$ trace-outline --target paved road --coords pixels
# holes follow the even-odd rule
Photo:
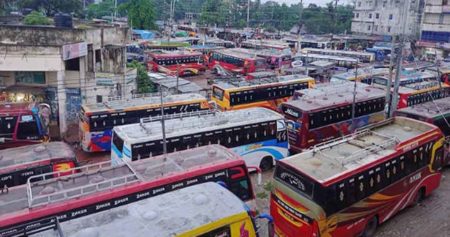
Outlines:
[[[444,177],[438,190],[437,190],[420,205],[408,208],[405,209],[389,220],[380,226],[375,237],[450,237],[450,167],[444,173]],[[263,175],[263,181],[266,185],[257,186],[256,184],[255,177],[253,177],[253,184],[255,187],[258,199],[257,202],[258,209],[261,214],[263,212],[268,213],[268,206],[269,198],[268,193],[269,185],[267,183],[272,177],[272,172],[265,172]],[[266,228],[267,228],[263,222],[261,222],[261,236],[263,237],[267,236]]]

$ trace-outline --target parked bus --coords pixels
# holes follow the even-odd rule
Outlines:
[[[14,187],[7,192],[0,195],[0,236],[26,236],[33,232],[38,230],[52,219],[56,218],[60,223],[127,204],[159,195],[192,185],[208,182],[218,182],[227,188],[239,198],[251,206],[253,205],[255,196],[247,168],[244,161],[239,157],[225,148],[217,145],[211,145],[173,153],[128,163],[122,163],[112,167],[110,161],[75,168],[70,175],[59,177],[62,172],[49,173],[31,177],[26,185]]]
[[[364,236],[371,237],[375,235],[377,226],[385,222],[407,206],[417,203],[430,194],[440,185],[443,154],[443,136],[437,127],[426,123],[402,117],[396,117],[346,137],[337,139],[318,146],[313,149],[278,162],[275,169],[270,208],[274,219],[275,231],[279,236],[293,237],[301,235],[306,237],[321,236],[343,237],[352,236]]]
[[[181,119],[172,119],[165,121],[165,132],[167,152],[172,152],[210,144],[219,144],[229,148],[242,157],[249,166],[259,167],[263,170],[271,169],[275,161],[288,156],[288,144],[285,125],[283,116],[273,111],[263,108],[248,108],[250,109],[235,110],[215,113],[197,117],[189,117]],[[162,127],[160,122],[147,122],[143,121],[140,123],[114,127],[111,157],[113,164],[119,160],[133,161],[163,154],[163,146]]]
[[[347,72],[342,73],[333,75],[331,78],[330,82],[333,83],[340,83],[344,81],[354,81],[356,78],[356,81],[361,82],[367,84],[372,84],[372,80],[374,77],[381,76],[389,74],[389,69],[387,68],[375,68],[371,66],[369,67],[365,67],[356,69],[352,69]]]
[[[241,42],[241,47],[243,48],[256,49],[261,50],[259,49],[279,50],[290,50],[290,46],[289,43],[281,41],[271,40],[255,40],[252,39]]]
[[[292,59],[290,51],[286,52],[285,51],[265,50],[258,50],[256,53],[257,56],[265,59],[268,67],[268,69],[274,70],[275,69],[287,68],[291,67]]]
[[[436,99],[444,98],[450,96],[450,86],[445,84],[439,85],[439,82],[433,81],[435,82],[426,82],[410,84],[399,88],[399,97],[398,108],[404,108],[410,106],[416,105]]]
[[[157,43],[145,41],[146,42],[141,43],[140,45],[143,49],[151,51],[153,50],[157,50],[172,51],[181,50],[185,48],[190,46],[191,45],[187,42],[159,42]]]
[[[50,113],[50,106],[45,104],[36,105],[35,103],[2,103],[0,106],[0,150],[3,149],[39,143],[49,140],[48,128],[49,118],[42,116],[42,112],[46,109]]]
[[[93,104],[86,104],[81,106],[79,125],[80,131],[80,138],[82,149],[87,152],[92,152],[107,151],[111,150],[111,142],[112,128],[115,126],[134,123],[138,123],[141,118],[161,116],[161,100],[159,95],[153,97],[139,98],[128,100],[122,100]],[[164,114],[176,114],[180,113],[204,110],[209,110],[209,105],[207,99],[199,94],[182,94],[178,95],[170,95],[163,97]]]
[[[232,110],[253,107],[263,107],[277,111],[281,103],[286,101],[293,96],[295,91],[308,88],[312,88],[315,84],[315,80],[313,78],[303,75],[289,75],[287,76],[283,76],[250,80],[236,79],[238,80],[229,79],[222,81],[217,81],[212,88],[212,95],[211,99],[216,103],[221,110]]]
[[[397,110],[395,115],[407,117],[418,120],[426,122],[434,125],[441,129],[446,138],[446,164],[450,164],[450,97],[445,97],[447,98],[438,99],[431,101]]]
[[[78,163],[75,155],[70,146],[62,142],[52,142],[46,143],[38,144],[6,149],[0,151],[0,189],[7,190],[12,187],[24,184],[26,183],[28,178],[35,175],[57,171],[62,171],[74,168]]]
[[[352,109],[354,88],[353,83],[338,84],[340,85],[329,84],[311,89],[307,89],[296,92],[297,93],[292,100],[282,104],[281,109],[287,121],[290,150],[294,152],[300,152],[320,143],[351,133],[353,123],[355,128],[359,128],[385,119],[385,91],[362,83],[357,83],[355,100],[356,104],[355,109],[355,117],[352,121]]]
[[[222,50],[214,51],[211,56],[208,63],[210,69],[213,70],[220,71],[219,67],[228,71],[239,74],[243,74],[245,75],[252,72],[265,70],[267,66],[264,58],[258,57],[254,54],[244,49],[238,48],[231,48]]]
[[[148,53],[149,59],[148,64],[148,68],[156,72],[160,72],[168,74],[173,76],[178,74],[180,77],[186,76],[197,75],[205,71],[207,69],[203,64],[203,54],[199,52],[179,51],[153,51]]]
[[[348,68],[353,68],[358,64],[358,60],[353,58],[348,57],[334,56],[327,55],[313,54],[299,54],[301,55],[297,55],[294,57],[294,61],[296,61],[301,60],[304,64],[308,64],[311,63],[315,61],[325,61],[332,62],[336,64],[336,66]]]
[[[370,63],[375,61],[375,53],[365,52],[350,51],[342,50],[320,49],[314,48],[304,48],[302,49],[303,53],[313,54],[326,55],[341,57],[345,57],[357,59],[361,62],[366,63]]]
[[[423,72],[416,71],[414,72],[409,72],[411,73],[403,72],[400,75],[399,82],[399,86],[406,86],[412,84],[426,82],[438,82],[437,75],[436,73],[428,72],[427,71]],[[388,72],[384,75],[375,76],[372,81],[372,84],[377,87],[386,88],[388,83],[389,77],[387,76],[389,72]],[[393,88],[395,84],[395,76],[393,76],[391,86]]]
[[[232,193],[217,184],[209,182],[184,188],[120,207],[69,221],[58,226],[53,226],[54,230],[42,232],[43,236],[53,236],[59,232],[61,236],[71,237],[82,236],[101,236],[116,237],[129,236],[131,232],[133,236],[186,237],[190,236],[207,237],[258,237],[256,218],[266,217],[271,225],[272,219],[266,215],[252,216],[245,204]]]
[[[195,37],[197,35],[198,29],[199,28],[187,25],[179,25],[176,27],[180,30],[186,31],[190,37]]]

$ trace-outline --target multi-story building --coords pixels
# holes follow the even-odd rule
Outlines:
[[[450,52],[450,0],[426,0],[426,3],[424,11],[424,15],[421,26],[421,34],[420,41],[417,45],[425,49],[423,53],[431,58],[435,58],[448,57]]]
[[[390,36],[395,35],[404,34],[415,38],[419,36],[421,19],[424,3],[425,0],[355,0],[356,5],[353,13],[353,17],[351,29],[353,33],[357,34],[378,35],[386,35]]]
[[[77,115],[82,103],[92,103],[105,101],[113,97],[128,97],[135,88],[136,71],[131,72],[126,67],[126,43],[130,36],[129,28],[109,25],[97,25],[84,23],[78,27],[64,28],[49,26],[0,25],[0,103],[7,102],[41,102],[48,103],[51,107],[53,121],[56,125],[51,133],[55,135],[64,136],[69,126],[77,123]]]

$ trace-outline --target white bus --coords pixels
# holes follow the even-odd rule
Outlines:
[[[359,60],[361,62],[367,63],[374,62],[375,60],[375,54],[370,52],[359,52],[355,51],[337,50],[325,49],[309,48],[306,48],[302,49],[303,53],[308,54],[315,54],[326,55],[344,57],[354,58]]]
[[[173,152],[211,144],[219,144],[229,148],[243,158],[248,166],[260,167],[263,171],[272,168],[275,160],[282,159],[288,155],[288,144],[284,117],[278,113],[264,108],[250,108],[245,109],[214,113],[196,117],[174,118],[165,121],[166,141],[167,152]],[[162,121],[142,120],[141,123],[119,126],[114,127],[111,156],[112,162],[116,163],[121,159],[128,161],[132,161],[156,156],[163,153]]]

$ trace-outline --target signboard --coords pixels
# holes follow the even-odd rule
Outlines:
[[[78,43],[66,45],[63,46],[63,60],[68,60],[84,56],[88,55],[87,54],[87,43],[83,42],[79,43]]]
[[[45,72],[15,72],[15,79],[16,83],[21,84],[46,84],[45,76]]]
[[[125,79],[125,83],[128,84],[133,83],[137,77],[137,69],[131,69],[126,72]]]
[[[115,82],[114,78],[115,78],[116,75],[112,73],[95,73],[95,77],[96,85],[99,86],[114,86]]]

